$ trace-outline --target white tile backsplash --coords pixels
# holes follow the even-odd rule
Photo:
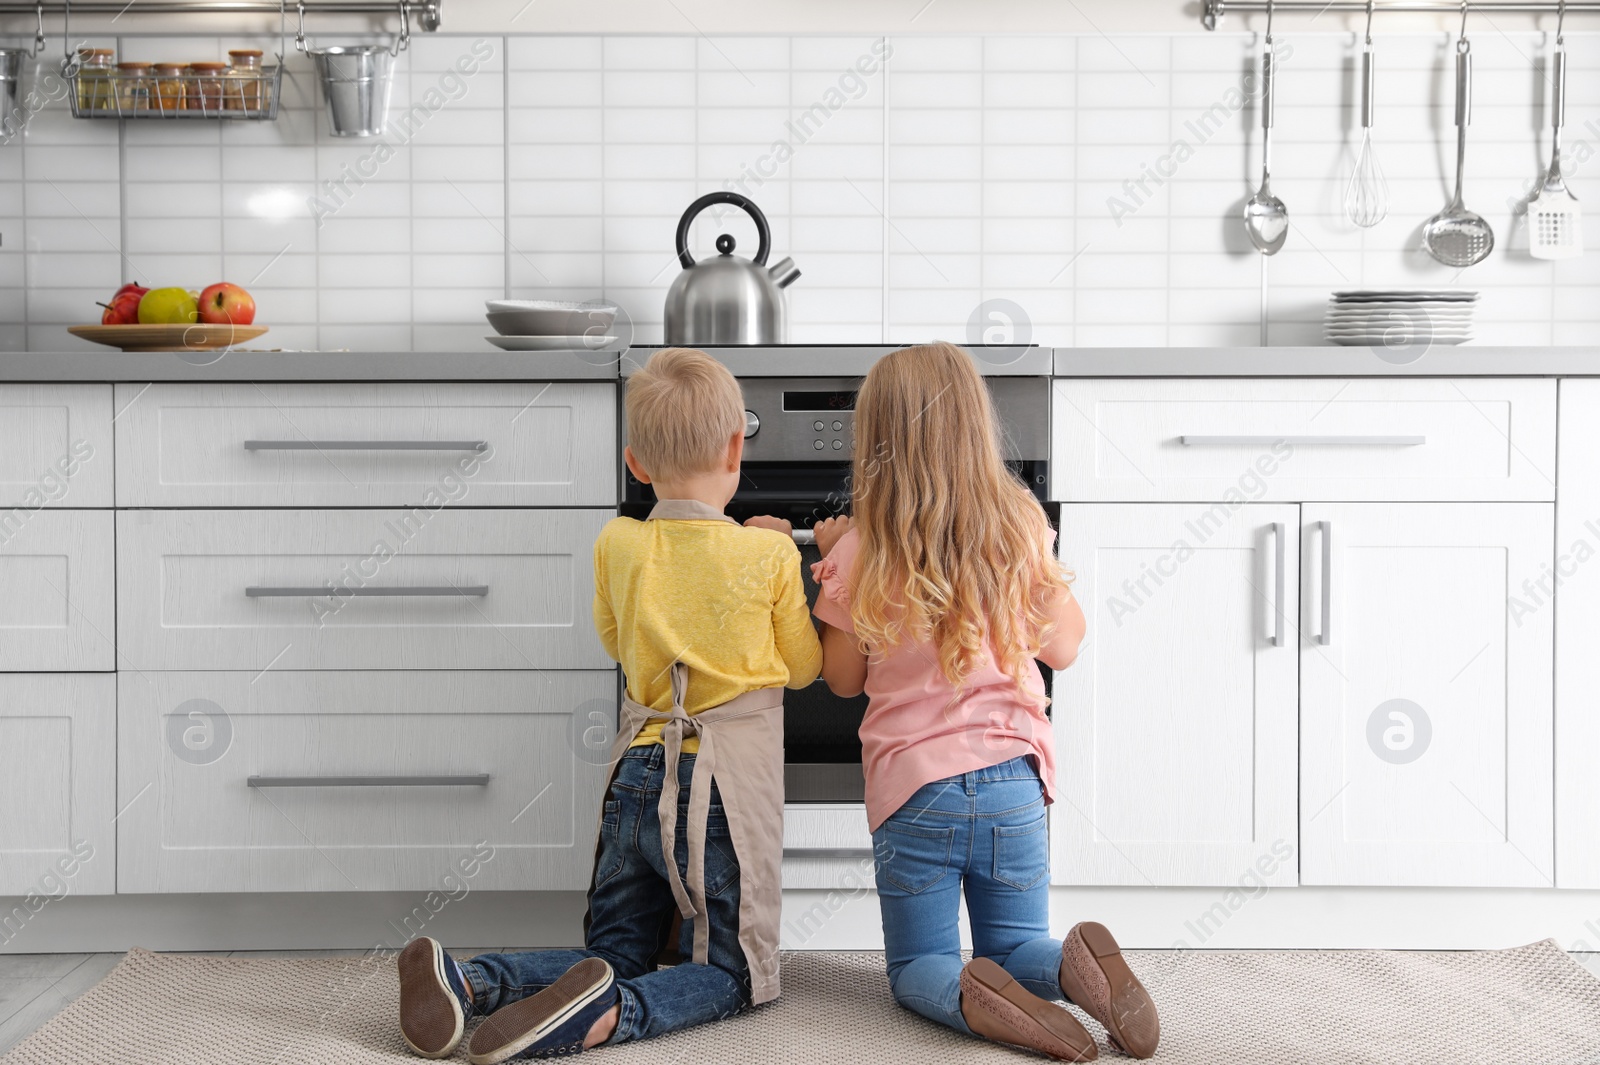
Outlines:
[[[678,270],[672,241],[680,213],[701,193],[731,187],[758,202],[772,226],[774,259],[793,254],[804,275],[789,291],[792,341],[824,343],[1009,335],[1055,345],[1206,345],[1319,342],[1324,305],[1333,288],[1425,284],[1481,287],[1479,342],[1600,343],[1600,254],[1560,264],[1532,261],[1517,206],[1549,152],[1546,36],[1480,34],[1465,199],[1495,225],[1500,247],[1486,263],[1463,273],[1442,268],[1419,250],[1419,224],[1442,205],[1454,176],[1449,36],[1434,33],[1380,37],[1376,144],[1391,189],[1391,216],[1369,231],[1350,226],[1339,207],[1360,131],[1352,111],[1353,33],[1281,33],[1273,183],[1295,224],[1286,250],[1268,260],[1250,250],[1236,216],[1258,178],[1260,133],[1253,99],[1261,42],[1254,34],[817,37],[419,35],[397,62],[389,130],[381,140],[332,138],[310,62],[291,51],[276,123],[126,123],[73,120],[60,102],[34,115],[20,144],[0,147],[0,348],[77,348],[63,326],[96,318],[99,301],[124,280],[197,288],[223,277],[252,288],[276,346],[483,348],[482,299],[509,295],[584,299],[605,293],[625,306],[639,342],[660,340],[662,296]],[[1600,34],[1571,32],[1566,169],[1581,198],[1600,146]],[[740,211],[708,210],[690,231],[691,253],[706,256],[721,231],[752,254],[757,233]],[[133,38],[95,43],[148,57],[221,55],[238,40]],[[1600,249],[1600,216],[1589,214],[1590,243]]]

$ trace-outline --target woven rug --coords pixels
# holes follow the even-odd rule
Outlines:
[[[1200,1065],[1327,1065],[1332,1062],[1407,1065],[1600,1065],[1600,981],[1548,941],[1510,950],[1489,952],[1127,952],[1161,1009],[1163,1037],[1156,1061]],[[160,955],[136,949],[100,983],[2,1059],[0,1065],[149,1065],[338,1063],[348,1065],[412,1062],[395,1022],[396,979],[388,956],[290,960]],[[930,1065],[942,1062],[1019,1062],[1022,1052],[967,1039],[895,1006],[877,953],[794,952],[784,955],[784,994],[778,1002],[728,1020],[648,1042],[605,1048],[583,1056],[597,1065],[736,1063],[743,1065]],[[1102,1058],[1115,1058],[1097,1024],[1085,1021],[1102,1042]]]

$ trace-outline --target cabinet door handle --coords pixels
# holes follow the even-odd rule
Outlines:
[[[335,787],[487,787],[491,778],[489,774],[469,775],[365,776],[278,777],[268,776],[249,776],[246,782],[248,788],[312,788]]]
[[[874,851],[870,848],[793,847],[784,847],[781,855],[786,858],[813,858],[844,859],[867,858],[873,857]]]
[[[424,597],[428,596],[445,597],[483,597],[489,595],[488,585],[458,586],[390,586],[349,588],[331,587],[294,587],[249,586],[244,589],[245,596],[253,598],[295,597]]]
[[[1331,520],[1317,521],[1321,544],[1321,579],[1320,628],[1316,641],[1322,645],[1331,645],[1331,631],[1332,559]]]
[[[289,450],[315,450],[319,451],[342,450],[394,451],[459,451],[482,452],[487,451],[489,446],[486,441],[459,441],[365,440],[247,440],[242,443],[246,451]]]
[[[1198,435],[1188,434],[1177,437],[1182,446],[1270,446],[1279,442],[1305,446],[1365,446],[1408,447],[1426,445],[1427,437],[1421,435]]]
[[[1282,646],[1284,642],[1285,549],[1286,531],[1284,522],[1274,522],[1271,526],[1274,538],[1274,570],[1272,607],[1274,614],[1270,641],[1273,646]]]

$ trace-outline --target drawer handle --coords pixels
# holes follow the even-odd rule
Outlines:
[[[874,856],[874,851],[870,848],[789,847],[785,847],[782,851],[783,858],[819,858],[842,859],[869,858]]]
[[[1422,435],[1290,435],[1286,436],[1254,435],[1181,435],[1178,439],[1183,446],[1270,446],[1279,442],[1309,446],[1369,446],[1408,447],[1425,445],[1428,439]]]
[[[486,787],[491,779],[489,774],[446,776],[349,776],[291,777],[251,776],[247,778],[247,787],[256,788],[385,787]]]
[[[246,440],[243,445],[246,451],[279,450],[319,450],[426,451],[456,451],[485,452],[489,447],[487,441],[338,440]]]
[[[421,597],[425,596],[484,597],[489,594],[489,586],[485,585],[470,586],[391,586],[346,588],[338,587],[281,587],[249,586],[244,589],[244,595],[253,598],[286,597]]]

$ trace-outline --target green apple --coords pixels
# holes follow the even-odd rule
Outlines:
[[[141,299],[138,308],[138,320],[140,324],[192,324],[198,320],[198,303],[194,294],[180,288],[170,287],[149,290]]]

